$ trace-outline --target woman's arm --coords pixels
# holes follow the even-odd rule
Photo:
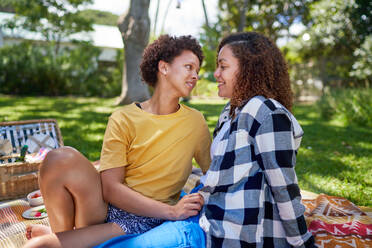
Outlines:
[[[181,199],[177,204],[173,206],[163,203],[142,195],[123,184],[125,176],[125,166],[128,164],[126,155],[131,138],[128,125],[125,120],[120,116],[120,112],[115,112],[109,119],[105,134],[102,150],[100,167],[103,195],[104,200],[123,210],[142,216],[152,217],[170,220],[177,220],[184,219],[190,216],[196,215],[201,208],[203,201],[202,197],[197,194],[190,195]]]
[[[119,208],[138,215],[163,219],[170,220],[181,220],[197,214],[204,203],[201,195],[197,193],[184,196],[177,204],[173,206],[163,203],[142,195],[123,184],[125,173],[125,168],[123,167],[105,170],[101,172],[101,176],[103,191],[103,197],[105,201],[110,203]]]
[[[311,239],[311,235],[307,230],[305,219],[303,214],[305,209],[301,202],[300,190],[298,186],[296,174],[294,168],[296,161],[296,150],[291,121],[285,112],[280,110],[277,110],[268,116],[262,123],[255,137],[256,153],[257,159],[263,171],[268,184],[270,188],[279,211],[280,218],[286,233],[286,238],[288,243],[295,247],[307,247],[307,244],[312,245]]]
[[[203,116],[202,117],[202,125],[199,130],[200,130],[200,135],[198,136],[199,140],[195,150],[194,157],[199,166],[202,170],[203,174],[205,174],[209,168],[211,161],[210,150],[211,142],[211,138],[209,130],[205,120]]]

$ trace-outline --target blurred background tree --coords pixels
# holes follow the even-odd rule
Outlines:
[[[121,33],[123,42],[125,47],[125,61],[123,70],[122,89],[120,97],[118,99],[118,104],[129,104],[136,101],[138,102],[147,100],[150,96],[147,84],[143,83],[140,76],[140,68],[139,68],[142,57],[143,50],[147,45],[149,41],[150,29],[150,20],[148,12],[150,1],[148,0],[131,0],[128,12],[121,15],[118,21],[118,27]]]
[[[5,6],[12,6],[16,15],[4,25],[7,27],[13,29],[16,27],[20,27],[27,30],[39,33],[48,41],[55,43],[55,52],[57,55],[60,48],[61,39],[69,37],[72,34],[84,31],[92,31],[92,22],[88,19],[81,15],[78,7],[84,4],[92,3],[92,0],[67,0],[61,1],[49,0],[51,1],[35,0],[31,1],[25,0],[19,0],[15,1],[9,0],[3,0]]]
[[[218,5],[222,17],[220,21],[224,22],[224,26],[229,28],[228,32],[245,31],[254,31],[262,33],[271,38],[275,43],[279,38],[289,36],[289,29],[292,24],[306,20],[309,13],[309,5],[314,1],[312,0],[262,0],[219,0]]]
[[[366,0],[352,0],[348,1],[340,0],[247,0],[218,0],[218,6],[219,10],[217,22],[204,25],[200,38],[206,58],[201,72],[204,79],[214,81],[212,74],[216,59],[215,50],[219,40],[228,33],[242,31],[256,31],[264,34],[276,42],[285,55],[288,62],[294,94],[297,100],[306,99],[313,100],[320,97],[318,104],[323,117],[330,118],[335,114],[342,116],[349,123],[372,123],[372,101],[366,100],[372,98],[372,92],[370,88],[372,77],[372,1]]]
[[[108,25],[113,26],[117,26],[117,23],[119,16],[110,12],[106,11],[91,9],[84,9],[79,12],[79,15],[83,18],[87,19],[91,22],[95,24]]]
[[[370,88],[372,77],[372,0],[331,0],[217,0],[218,13],[215,19],[208,18],[205,0],[201,0],[205,22],[198,37],[202,45],[205,57],[200,74],[202,78],[192,94],[196,96],[217,96],[213,73],[215,66],[217,46],[222,37],[231,32],[244,31],[256,31],[266,35],[276,42],[285,55],[288,62],[294,93],[297,100],[309,99],[304,97],[320,97],[319,106],[324,116],[340,112],[352,103],[339,103],[346,96],[353,100],[351,111],[362,113],[359,99],[366,99],[372,93]],[[42,33],[46,40],[50,40],[48,55],[56,58],[43,58],[36,49],[26,45],[18,49],[23,53],[10,53],[11,49],[0,48],[3,58],[0,62],[1,70],[7,72],[0,75],[1,92],[8,93],[22,94],[16,86],[26,81],[34,83],[31,79],[45,75],[44,80],[51,78],[60,78],[53,91],[40,94],[71,94],[117,96],[121,93],[121,101],[128,91],[130,102],[138,96],[144,95],[127,89],[128,75],[133,72],[134,88],[143,88],[147,98],[147,90],[143,86],[138,75],[138,65],[141,52],[146,45],[158,35],[155,31],[166,22],[166,15],[159,17],[160,0],[157,0],[155,22],[151,26],[148,17],[148,0],[131,2],[138,13],[134,15],[129,8],[127,17],[132,16],[147,27],[130,29],[123,15],[120,28],[126,47],[130,47],[132,41],[134,49],[130,49],[131,54],[121,51],[119,59],[126,61],[123,57],[138,58],[118,69],[104,70],[97,65],[97,52],[93,52],[94,48],[88,48],[90,42],[80,43],[85,49],[81,49],[82,53],[90,51],[91,57],[64,54],[64,60],[56,57],[60,50],[58,41],[74,33],[91,30],[93,23],[116,25],[117,16],[108,12],[92,10],[83,10],[82,5],[93,2],[90,0],[65,0],[61,1],[51,0],[46,1],[38,0],[33,1],[21,0],[3,0],[0,4],[0,11],[16,12],[16,18],[7,23],[8,27],[21,27]],[[35,66],[33,70],[22,70],[31,74],[22,78],[18,68],[27,68],[26,60],[35,61],[28,66]],[[182,8],[183,0],[168,0],[164,8],[173,11],[169,6],[177,2],[176,8]],[[150,27],[154,27],[150,39],[148,31]],[[89,87],[82,87],[82,81],[86,81]],[[32,75],[32,71],[40,70],[37,75]],[[91,73],[83,73],[87,67]],[[88,89],[88,93],[82,93],[83,89]],[[91,61],[84,64],[82,59]],[[134,38],[130,38],[127,34],[132,34]],[[75,73],[71,68],[77,68]],[[124,70],[124,77],[120,76]],[[53,76],[59,73],[59,77]]]
[[[78,33],[82,34],[93,30],[92,26],[98,13],[94,11],[90,15],[90,12],[82,12],[81,7],[92,2],[92,0],[65,0],[61,1],[53,0],[44,1],[40,0],[31,1],[23,0],[3,0],[0,5],[1,11],[15,14],[1,25],[14,33],[42,37],[36,42],[25,39],[21,41],[8,44],[0,48],[0,92],[5,94],[28,95],[73,95],[96,96],[117,96],[120,92],[121,68],[100,65],[99,57],[101,53],[100,49],[92,44],[85,36],[81,35],[82,39],[76,40],[74,35]],[[123,56],[118,53],[115,64],[122,65]],[[106,17],[108,13],[103,13]]]
[[[286,55],[291,71],[293,82],[303,82],[301,88],[306,87],[306,82],[320,81],[323,86],[353,87],[358,86],[368,87],[371,82],[371,72],[369,68],[371,58],[372,12],[372,2],[367,0],[353,0],[349,1],[339,0],[330,1],[324,0],[239,0],[218,0],[218,7],[220,12],[216,23],[204,28],[200,39],[204,46],[211,48],[215,47],[215,43],[228,33],[239,31],[255,31],[265,34],[278,44]],[[205,71],[211,71],[216,58],[207,54],[211,52],[206,51]],[[311,73],[299,72],[304,70],[311,71]],[[299,31],[293,30],[296,26]],[[209,78],[208,72],[205,77]]]
[[[296,54],[309,64],[309,68],[313,70],[313,76],[320,79],[325,87],[352,87],[361,86],[368,87],[371,81],[371,76],[365,69],[367,65],[368,59],[371,55],[371,46],[369,42],[372,34],[372,2],[363,0],[349,1],[338,0],[330,1],[322,0],[311,4],[307,28],[299,38],[293,43],[288,43],[287,48],[295,47]]]

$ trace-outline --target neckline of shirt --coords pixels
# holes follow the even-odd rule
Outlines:
[[[158,118],[168,118],[177,116],[181,114],[185,111],[185,109],[184,105],[179,103],[179,108],[176,112],[168,114],[163,115],[159,115],[147,112],[141,108],[140,108],[134,103],[130,104],[136,109],[136,111],[140,112],[151,117]]]

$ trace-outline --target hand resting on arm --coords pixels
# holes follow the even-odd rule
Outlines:
[[[169,220],[181,220],[198,214],[204,203],[203,197],[198,193],[196,193],[184,196],[176,205],[172,206],[150,198],[143,195],[135,191],[123,184],[125,173],[125,168],[123,167],[105,170],[101,172],[101,176],[103,191],[103,197],[105,201],[128,212],[138,215]]]

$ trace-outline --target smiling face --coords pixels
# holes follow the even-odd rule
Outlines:
[[[218,83],[218,95],[221,97],[232,98],[237,74],[239,70],[239,62],[237,58],[233,54],[231,48],[226,44],[220,51],[218,55],[217,63],[217,67],[214,73],[214,77],[215,77]]]
[[[178,97],[184,97],[189,95],[196,84],[198,79],[198,75],[200,68],[200,63],[198,57],[192,52],[188,50],[184,50],[179,56],[175,57],[171,63],[163,63],[160,67],[159,71],[164,74],[166,79],[170,85],[172,89],[174,89]]]

